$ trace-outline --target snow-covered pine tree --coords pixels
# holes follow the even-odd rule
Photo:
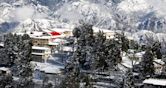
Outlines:
[[[73,34],[76,38],[77,39],[76,44],[78,50],[75,50],[80,52],[81,53],[76,52],[78,55],[79,53],[79,64],[82,68],[83,69],[90,69],[90,62],[91,52],[93,51],[92,47],[94,42],[94,38],[93,33],[92,25],[86,24],[84,24],[78,27],[73,30]]]
[[[75,61],[71,63],[70,66],[70,70],[68,70],[68,71],[65,75],[65,76],[60,85],[59,88],[79,88],[80,86],[80,79],[81,81],[80,76],[80,69],[78,63],[77,62],[79,61]]]
[[[0,88],[13,88],[13,84],[11,83],[13,83],[13,79],[11,74],[9,73],[8,73],[1,71],[0,74]]]
[[[105,42],[106,49],[105,47],[106,62],[108,63],[109,67],[109,68],[114,69],[115,69],[116,65],[121,62],[122,59],[121,54],[121,44],[119,43],[120,41],[115,38],[114,39],[110,39]]]
[[[53,86],[50,82],[49,84],[49,78],[45,75],[43,80],[42,87],[43,88],[53,88]]]
[[[127,52],[129,48],[129,41],[124,34],[123,32],[121,36],[122,46],[122,51]]]
[[[81,30],[77,27],[75,28],[74,28],[72,32],[74,37],[79,38],[81,34]]]
[[[9,34],[5,35],[4,48],[0,50],[1,51],[0,54],[1,56],[0,57],[1,65],[10,66],[8,67],[12,66],[15,59],[15,55],[13,51],[14,42],[13,44],[14,38],[13,40],[14,36],[14,34],[13,36],[10,32]]]
[[[158,59],[162,59],[161,47],[161,43],[159,42],[155,42],[152,46],[152,51],[157,58]]]
[[[26,35],[21,36],[17,35],[13,35],[13,40],[11,41],[10,42],[14,44],[12,47],[8,47],[12,49],[12,51],[15,55],[14,65],[12,67],[12,74],[20,78],[19,79],[17,86],[16,84],[16,88],[33,88],[32,75],[33,71],[31,65],[30,66],[31,56],[32,46],[32,42],[29,36],[25,34]]]
[[[114,38],[120,46],[121,50],[125,52],[127,52],[129,48],[129,41],[125,35],[124,36],[124,32],[120,33],[116,33],[114,36],[116,37]]]
[[[106,70],[108,66],[106,62],[105,48],[105,44],[104,46],[106,39],[106,37],[102,31],[100,31],[96,34],[95,38],[94,47],[93,45],[94,52],[92,53],[93,57],[93,58],[92,62],[93,60],[92,64],[93,62],[92,66],[94,66],[96,70],[97,69],[101,69],[104,70],[105,69]]]
[[[141,71],[141,75],[146,78],[147,76],[151,76],[150,77],[154,75],[154,70],[155,72],[153,61],[154,58],[152,53],[151,49],[147,49],[145,52],[145,53],[142,58],[141,65],[141,69],[140,67]]]
[[[134,82],[134,78],[133,74],[132,69],[130,69],[126,72],[125,76],[125,80],[124,78],[125,82],[124,83],[125,87],[123,88],[135,88]]]

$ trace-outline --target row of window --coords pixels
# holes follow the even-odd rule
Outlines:
[[[39,50],[33,49],[32,52],[35,53],[44,53],[46,51],[44,50]]]

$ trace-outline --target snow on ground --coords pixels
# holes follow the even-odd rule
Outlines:
[[[141,51],[143,52],[139,52],[135,54],[136,57],[141,58],[142,58],[143,54],[145,54],[145,51]]]
[[[58,57],[52,56],[51,55],[47,61],[47,63],[50,63],[54,65],[64,65],[62,62],[62,56],[61,58],[57,56]]]
[[[2,67],[0,67],[0,71],[3,71],[10,72],[10,68]]]
[[[3,48],[4,44],[2,43],[0,43],[0,47],[1,45]]]
[[[149,78],[151,79],[147,79],[142,82],[146,84],[150,84],[157,85],[166,86],[166,80],[164,79],[155,79]]]
[[[133,60],[133,61],[130,59],[129,58],[127,55],[123,54],[122,57],[122,63],[121,64],[128,68],[132,68],[132,63],[139,64],[139,62],[142,57],[142,55],[146,52],[141,52],[137,53],[134,55],[140,59],[137,61]]]
[[[45,71],[43,72],[53,74],[58,74],[62,72],[59,70],[65,68],[62,66],[57,65],[53,65],[49,63],[45,63],[37,62],[32,61],[31,63],[36,67],[33,69],[37,70],[37,69],[41,71]]]
[[[115,85],[109,83],[101,82],[97,82],[93,84],[96,84],[92,87],[101,88],[107,88],[113,86],[111,87],[115,87]]]
[[[120,63],[126,67],[131,68],[132,68],[132,62],[128,57],[124,56],[122,58],[122,63]]]
[[[160,59],[156,59],[158,58],[154,59],[154,63],[155,62],[158,64],[164,65],[165,63]]]

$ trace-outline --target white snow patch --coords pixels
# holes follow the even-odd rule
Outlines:
[[[159,16],[164,16],[166,15],[165,11],[166,13],[166,1],[164,0],[125,0],[121,2],[118,6],[119,9],[126,12],[126,13],[137,12],[141,11],[145,12],[149,12],[153,11]]]
[[[44,71],[45,73],[58,74],[62,72],[59,70],[65,68],[62,66],[53,65],[48,63],[46,63],[34,62],[30,62],[36,66],[35,69],[37,69],[41,71]]]
[[[149,78],[151,79],[147,79],[143,81],[144,84],[148,84],[157,85],[166,86],[166,79],[155,79]]]
[[[122,10],[128,13],[137,11],[141,11],[149,9],[149,7],[148,3],[144,0],[125,0],[123,1],[119,4],[118,9],[119,7],[121,11]]]

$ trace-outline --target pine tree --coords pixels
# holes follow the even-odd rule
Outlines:
[[[1,61],[1,65],[5,65],[10,67],[11,66],[12,66],[15,59],[15,55],[13,51],[13,48],[15,44],[14,45],[14,41],[13,37],[14,39],[14,34],[13,36],[10,32],[9,34],[5,35],[4,47],[5,48],[1,49],[1,55],[0,53],[1,56],[0,57]]]
[[[72,32],[74,37],[79,38],[81,34],[81,30],[80,29],[76,27],[77,28],[74,28]]]
[[[84,24],[74,29],[73,34],[77,39],[77,43],[76,43],[77,45],[77,49],[76,51],[77,57],[80,59],[78,60],[80,65],[83,69],[90,69],[90,61],[91,53],[93,49],[92,48],[94,40],[93,32],[92,27],[92,25]]]
[[[13,83],[13,79],[11,74],[9,73],[5,73],[1,71],[0,74],[0,88],[13,88],[13,84],[11,83]]]
[[[155,56],[156,54],[157,59],[162,59],[161,47],[161,43],[157,42],[155,42],[152,46],[152,51],[154,54]]]
[[[113,36],[116,38],[114,38],[117,42],[118,43],[120,48],[121,48],[122,51],[127,52],[129,48],[129,41],[124,34],[124,32],[120,33],[122,34],[118,33],[117,33]]]
[[[31,58],[32,44],[31,40],[29,36],[25,34],[25,35],[22,36],[14,35],[13,40],[15,41],[11,41],[14,43],[12,44],[16,44],[12,47],[10,48],[14,49],[12,51],[15,55],[14,65],[12,67],[12,74],[18,77],[19,77],[19,81],[17,85],[15,86],[18,88],[29,88],[29,87],[33,88],[32,75],[33,71],[31,66],[30,64]]]
[[[93,34],[92,25],[84,24],[74,29],[73,32],[74,38],[75,36],[77,40],[76,43],[77,46],[76,50],[73,55],[68,62],[65,67],[66,73],[64,80],[63,79],[61,86],[60,84],[60,88],[79,88],[80,83],[81,82],[79,81],[83,79],[80,79],[80,69],[84,69],[86,70],[90,69],[91,55],[92,51],[94,38]]]
[[[109,68],[114,69],[115,69],[116,65],[121,62],[122,59],[121,54],[121,47],[120,49],[121,46],[119,42],[119,39],[118,41],[115,37],[114,39],[107,40],[105,43],[106,48],[105,48],[106,62],[108,63],[109,67]]]
[[[133,74],[132,69],[130,69],[126,72],[125,76],[125,80],[124,78],[125,82],[125,88],[135,88],[134,83],[134,78]]]
[[[102,67],[103,70],[107,68],[108,67],[106,62],[105,49],[105,44],[104,46],[106,39],[106,37],[102,31],[100,31],[96,34],[95,39],[95,40],[93,48],[94,51],[92,55],[94,56],[93,59],[94,57],[93,62],[94,64],[91,65],[96,67],[95,68],[95,69],[99,69],[100,68],[101,69]]]
[[[143,56],[141,63],[141,73],[143,77],[152,76],[154,75],[154,70],[155,72],[153,61],[153,55],[151,50],[149,49],[148,48]]]
[[[122,45],[122,51],[123,51],[127,52],[129,48],[129,40],[124,36],[124,32],[121,37]]]
[[[86,83],[85,84],[85,85],[82,86],[85,88],[93,88],[93,86],[91,82],[93,81],[89,74],[83,74],[82,78],[82,82]]]
[[[49,78],[46,76],[45,76],[43,81],[42,88],[52,88],[54,86],[50,83],[49,82]]]
[[[73,62],[71,63],[72,65],[70,66],[72,66],[69,71],[65,74],[65,76],[60,85],[60,88],[79,88],[80,84],[80,69],[78,63],[78,61]]]
[[[27,35],[19,36],[15,34],[16,35],[14,35],[10,33],[5,36],[4,49],[2,50],[6,53],[3,54],[7,56],[4,57],[11,68],[11,74],[15,76],[19,77],[19,79],[18,83],[13,85],[14,87],[19,88],[33,88],[32,75],[33,72],[30,64],[31,58],[31,51],[32,45],[30,37]]]

